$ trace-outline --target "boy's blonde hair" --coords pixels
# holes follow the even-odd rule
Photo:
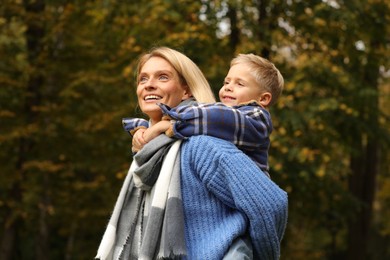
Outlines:
[[[283,90],[284,85],[284,81],[283,77],[275,65],[268,60],[257,55],[251,54],[240,54],[232,60],[230,66],[240,64],[244,64],[248,66],[260,87],[266,92],[271,92],[272,98],[269,105],[273,105],[277,100],[281,94]]]
[[[178,74],[180,78],[181,83],[187,85],[191,93],[196,100],[197,101],[203,103],[211,103],[215,102],[215,98],[213,93],[208,82],[203,74],[197,65],[189,58],[180,52],[167,47],[158,47],[153,49],[148,53],[145,54],[140,58],[137,69],[137,82],[138,80],[138,76],[141,70],[144,65],[150,58],[155,57],[159,57],[164,59],[171,64]]]

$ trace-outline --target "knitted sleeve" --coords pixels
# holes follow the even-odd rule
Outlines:
[[[205,136],[197,136],[189,139],[186,143],[188,152],[189,162],[201,181],[211,193],[212,193],[225,204],[244,213],[249,220],[249,230],[253,245],[256,258],[261,259],[279,259],[280,255],[280,244],[286,227],[287,221],[288,204],[287,193],[280,188],[264,174],[260,170],[247,156],[230,143],[223,140]]]
[[[231,142],[241,149],[252,149],[269,144],[269,136],[272,129],[271,120],[268,111],[257,105],[249,105],[237,107],[230,107],[220,103],[214,103],[212,104],[201,104],[171,108],[163,104],[159,104],[163,113],[173,119],[174,123],[167,133],[169,133],[174,137],[181,139],[185,139],[195,135],[206,135],[216,137]]]

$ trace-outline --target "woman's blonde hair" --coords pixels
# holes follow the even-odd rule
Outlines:
[[[283,90],[284,86],[284,81],[283,77],[280,72],[273,63],[266,59],[256,55],[252,54],[240,54],[232,60],[230,66],[241,64],[245,64],[249,67],[259,86],[263,91],[272,93],[272,98],[269,105],[273,105],[277,100],[281,94]]]
[[[181,83],[187,85],[192,95],[198,102],[205,103],[211,103],[215,102],[215,98],[213,93],[208,82],[203,74],[197,65],[189,58],[180,52],[170,48],[166,47],[157,47],[152,49],[147,53],[142,56],[139,61],[137,69],[137,82],[138,80],[138,76],[141,70],[144,65],[150,58],[155,57],[159,57],[164,59],[171,64],[178,74],[180,78]]]

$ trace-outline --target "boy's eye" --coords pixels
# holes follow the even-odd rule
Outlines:
[[[168,76],[166,75],[160,75],[159,78],[159,80],[168,80]]]

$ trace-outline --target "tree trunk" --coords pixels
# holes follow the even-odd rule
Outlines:
[[[14,250],[15,246],[16,226],[16,222],[13,221],[12,223],[8,224],[8,218],[4,221],[4,225],[3,227],[4,231],[2,236],[0,252],[0,259],[5,260],[9,260],[14,259]]]
[[[39,221],[39,229],[37,242],[36,249],[36,259],[39,260],[45,260],[50,259],[49,234],[49,230],[47,222],[47,212],[45,207],[40,208]]]
[[[230,21],[230,28],[231,32],[230,33],[230,44],[231,52],[234,53],[235,53],[237,47],[240,41],[240,31],[238,27],[237,9],[233,5],[229,4],[228,11],[227,15]]]
[[[45,67],[43,62],[44,52],[45,23],[44,19],[45,3],[43,0],[30,1],[27,0],[23,1],[26,14],[26,36],[28,59],[31,71],[27,85],[27,93],[25,105],[25,112],[27,125],[36,121],[38,117],[38,113],[33,108],[42,105],[42,91],[45,81]],[[36,245],[35,249],[36,255],[36,259],[42,260],[49,259],[49,242],[48,235],[49,231],[47,220],[47,200],[45,192],[46,188],[43,188],[43,194],[37,207],[38,209],[38,228],[37,237],[35,241]],[[28,154],[36,147],[36,143],[32,137],[28,139],[30,150],[25,152]],[[43,186],[47,185],[46,174],[43,177]]]
[[[262,46],[261,47],[260,53],[259,55],[264,58],[269,59],[270,57],[270,49],[271,43],[270,34],[271,30],[268,17],[267,18],[267,13],[266,8],[269,3],[269,0],[257,0],[257,8],[259,16],[258,19],[258,29],[257,33],[258,39]]]
[[[349,223],[348,238],[348,246],[347,259],[354,260],[369,259],[368,250],[372,213],[373,203],[374,199],[379,159],[378,160],[379,144],[374,132],[380,127],[378,121],[379,115],[378,84],[380,57],[374,53],[368,56],[368,61],[365,72],[363,76],[363,80],[366,85],[373,90],[364,97],[361,107],[361,116],[363,121],[370,129],[374,129],[374,131],[363,131],[360,134],[360,142],[356,150],[357,154],[351,156],[351,175],[349,181],[349,187],[350,191],[362,204],[357,213],[355,218]],[[374,51],[380,48],[375,42],[371,47]]]
[[[367,251],[369,240],[372,211],[372,204],[373,204],[376,181],[378,158],[378,143],[374,140],[369,140],[366,144],[361,146],[359,151],[364,155],[362,156],[353,156],[351,159],[351,167],[352,173],[349,182],[349,187],[350,191],[362,204],[354,218],[349,222],[348,241],[348,259],[353,260],[367,259]]]
[[[75,220],[74,220],[71,225],[70,229],[70,233],[68,237],[66,249],[65,254],[65,260],[71,260],[73,257],[74,246],[75,238],[78,227],[78,222]]]
[[[3,223],[3,232],[0,247],[0,260],[10,260],[15,259],[15,256],[19,248],[15,243],[18,232],[18,230],[22,225],[22,218],[19,213],[15,213],[15,208],[22,206],[22,192],[21,183],[24,181],[25,173],[22,168],[24,163],[26,160],[26,155],[30,148],[30,144],[25,138],[20,138],[18,146],[18,155],[15,167],[15,174],[17,177],[18,181],[14,182],[8,196],[12,201],[8,207],[7,203],[5,209],[7,213]]]
[[[359,209],[357,213],[354,217],[349,223],[348,228],[348,255],[347,259],[356,260],[365,259],[365,245],[367,242],[366,238],[367,232],[367,227],[366,225],[367,221],[366,217],[367,205],[364,200],[365,195],[365,191],[364,187],[365,179],[364,159],[364,155],[360,154],[352,157],[350,161],[351,173],[349,180],[349,187],[350,193],[354,195],[363,205]],[[356,151],[363,152],[363,148],[361,144],[360,147],[357,147]]]

